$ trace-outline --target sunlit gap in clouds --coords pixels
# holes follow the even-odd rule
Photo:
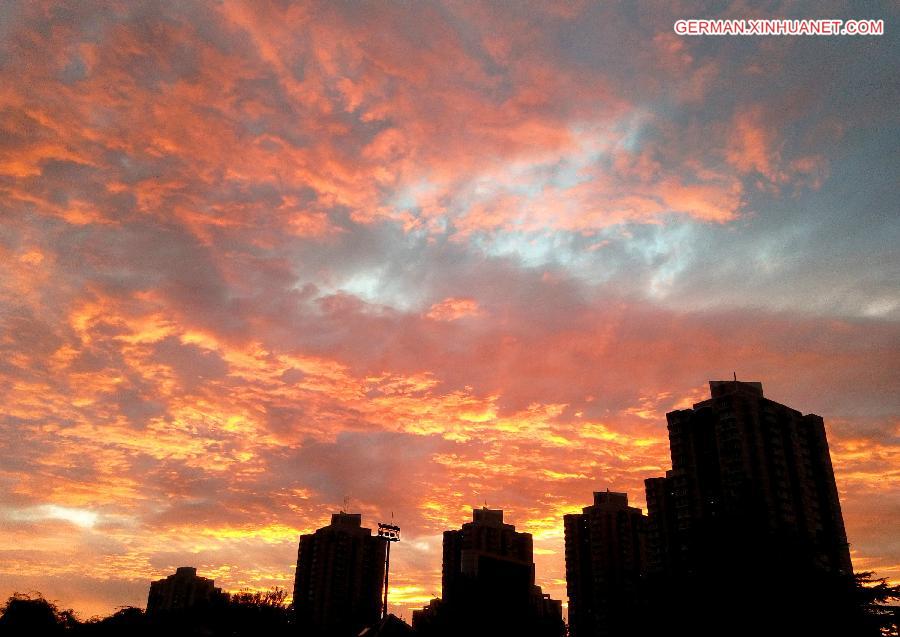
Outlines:
[[[394,295],[388,292],[387,287],[389,279],[386,275],[387,266],[381,266],[364,269],[356,272],[342,282],[337,291],[349,293],[368,302],[386,305],[400,309],[404,309],[409,303],[403,292],[399,290]]]
[[[60,506],[53,504],[40,505],[22,508],[8,508],[5,513],[0,513],[1,516],[13,521],[36,522],[48,520],[59,520],[71,523],[82,528],[93,528],[100,519],[100,514],[86,509]]]
[[[628,251],[643,252],[645,261],[652,262],[662,254],[660,243],[668,239],[658,234],[650,238],[650,244],[637,243],[622,223],[596,218],[592,228],[577,230],[556,227],[556,220],[578,217],[580,202],[578,195],[567,201],[567,192],[584,184],[589,184],[615,151],[638,152],[648,117],[648,112],[638,109],[618,122],[574,122],[568,130],[574,144],[569,152],[548,154],[543,153],[498,165],[487,159],[483,171],[462,178],[452,188],[423,178],[399,189],[388,201],[388,205],[415,216],[427,235],[450,233],[451,241],[467,241],[469,246],[491,257],[516,258],[526,267],[559,265],[588,283],[599,283],[609,279],[618,265],[599,255],[598,250],[613,241],[629,239]],[[380,271],[368,269],[355,274],[339,287],[366,300],[386,302]],[[661,295],[661,281],[654,280],[648,291],[652,297]],[[670,276],[682,268],[669,261],[662,277]],[[680,242],[681,237],[671,237],[670,248]],[[410,306],[394,302],[388,304],[405,309]]]
[[[892,297],[884,297],[876,300],[866,306],[862,311],[863,315],[869,317],[881,317],[888,316],[900,306],[900,295]]]
[[[355,270],[332,285],[319,285],[320,293],[316,298],[321,298],[329,295],[342,293],[351,295],[371,305],[383,306],[406,312],[421,311],[427,309],[428,305],[424,298],[425,290],[414,287],[408,287],[398,284],[397,279],[390,271],[390,265],[371,265]]]
[[[604,121],[571,123],[567,132],[570,142],[567,149],[538,149],[504,161],[495,157],[485,157],[480,170],[441,181],[427,174],[416,176],[385,197],[387,206],[416,216],[432,233],[447,231],[465,236],[473,226],[466,221],[472,214],[499,215],[496,221],[506,229],[513,230],[522,225],[531,225],[529,208],[547,206],[545,199],[548,192],[564,192],[591,181],[595,169],[616,150],[637,151],[646,115],[638,111],[617,122]],[[506,202],[512,202],[512,210],[506,209]]]
[[[681,224],[654,227],[647,240],[630,242],[628,246],[629,250],[638,252],[651,272],[646,288],[648,296],[655,300],[662,300],[668,297],[679,275],[687,268],[692,256],[695,222],[686,222]]]
[[[660,302],[668,301],[680,275],[686,271],[692,263],[697,247],[697,222],[674,220],[666,224],[625,223],[589,232],[553,231],[534,233],[482,233],[472,238],[472,243],[490,256],[516,258],[525,266],[533,268],[560,267],[569,276],[588,285],[601,285],[614,279],[636,295]]]

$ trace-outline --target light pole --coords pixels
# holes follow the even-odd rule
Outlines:
[[[383,538],[387,541],[385,567],[383,602],[382,617],[386,619],[388,610],[388,594],[389,576],[390,554],[391,544],[400,541],[400,527],[392,524],[382,523],[378,523],[378,536]]]

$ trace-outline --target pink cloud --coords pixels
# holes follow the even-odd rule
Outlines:
[[[426,316],[435,320],[444,321],[451,321],[468,316],[476,316],[481,313],[477,302],[473,299],[457,298],[447,298],[433,305],[426,314]]]

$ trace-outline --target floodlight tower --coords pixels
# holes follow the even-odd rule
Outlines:
[[[390,553],[391,544],[400,541],[400,527],[392,524],[382,523],[378,523],[378,530],[377,535],[387,541],[385,567],[382,618],[386,618],[388,611],[388,595],[389,575]]]

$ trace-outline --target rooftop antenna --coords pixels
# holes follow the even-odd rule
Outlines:
[[[349,495],[345,495],[343,499],[343,507],[342,505],[341,513],[347,513],[349,512],[350,502],[350,497]]]
[[[733,372],[734,382],[737,382],[736,372],[737,371]]]

